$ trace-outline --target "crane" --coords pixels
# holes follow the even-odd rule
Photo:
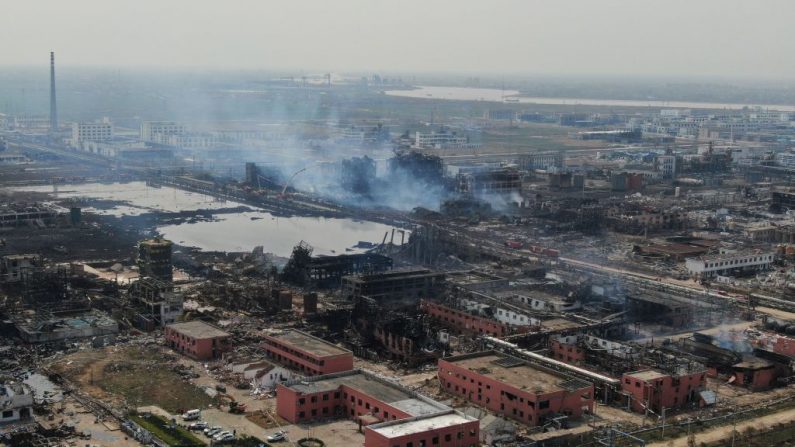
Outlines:
[[[305,167],[293,173],[285,183],[282,191],[280,195],[280,197],[284,197],[291,181],[299,174],[307,170],[307,168]]]

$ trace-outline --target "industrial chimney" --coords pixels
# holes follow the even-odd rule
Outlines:
[[[58,128],[57,110],[56,103],[55,69],[54,51],[50,53],[51,71],[51,75],[50,79],[51,83],[50,88],[50,129],[51,133],[57,132]]]

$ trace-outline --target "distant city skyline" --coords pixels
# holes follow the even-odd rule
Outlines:
[[[157,2],[150,0],[109,2],[96,0],[65,2],[47,0],[31,2],[6,2],[0,22],[0,66],[45,64],[50,51],[55,51],[62,66],[109,66],[168,69],[233,69],[490,73],[538,75],[630,75],[743,77],[795,79],[795,41],[790,23],[795,14],[795,3],[782,0],[755,2],[731,0],[672,1],[657,3],[628,0],[581,1],[409,1],[391,2],[362,0],[318,1],[251,1],[215,2],[175,0]]]

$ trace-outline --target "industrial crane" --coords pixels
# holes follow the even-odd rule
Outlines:
[[[280,195],[278,196],[281,198],[285,197],[285,195],[291,181],[299,174],[307,170],[307,168],[305,167],[293,173],[288,179],[285,183]]]

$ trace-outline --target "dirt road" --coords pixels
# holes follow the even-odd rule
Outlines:
[[[760,430],[781,423],[795,421],[795,408],[789,409],[767,415],[738,423],[736,429],[739,433],[743,433],[747,428],[752,427],[756,430]],[[711,443],[725,439],[729,439],[732,434],[732,425],[728,424],[702,432],[696,434],[696,445],[703,443]],[[687,437],[685,436],[673,440],[669,440],[648,444],[649,447],[687,447]]]

